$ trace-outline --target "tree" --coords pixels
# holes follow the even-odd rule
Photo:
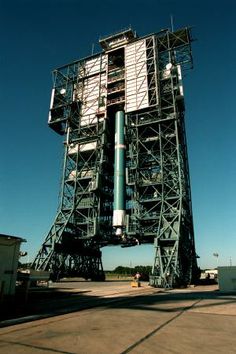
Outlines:
[[[134,276],[138,271],[141,275],[141,280],[148,281],[149,279],[149,274],[151,273],[152,267],[150,266],[146,266],[138,265],[133,268],[129,267],[119,266],[114,269],[112,273],[117,274],[126,275],[130,275]]]

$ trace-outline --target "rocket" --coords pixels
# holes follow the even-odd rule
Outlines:
[[[115,115],[115,145],[114,168],[114,194],[113,217],[113,225],[116,229],[116,236],[123,236],[123,228],[125,225],[125,195],[126,191],[125,180],[125,148],[126,150],[125,141],[125,116],[124,111],[117,111]]]

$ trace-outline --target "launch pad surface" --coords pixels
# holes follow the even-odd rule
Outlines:
[[[120,282],[101,283],[79,282],[55,284],[57,288],[64,289],[66,296],[60,299],[63,312],[59,313],[55,306],[55,301],[43,301],[46,310],[43,316],[37,318],[32,316],[30,321],[18,325],[13,321],[0,331],[0,353],[68,353],[96,353],[161,353],[234,353],[236,345],[234,330],[236,323],[236,295],[219,293],[217,285],[205,286],[198,286],[193,288],[168,290],[149,288],[146,282],[139,288],[130,288],[130,282]]]

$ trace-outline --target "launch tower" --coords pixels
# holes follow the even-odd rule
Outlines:
[[[197,269],[193,227],[190,186],[184,117],[184,99],[182,79],[182,72],[192,67],[191,43],[190,30],[185,28],[174,31],[168,29],[139,38],[130,28],[118,33],[100,39],[101,52],[59,68],[53,72],[54,84],[52,92],[49,116],[49,126],[57,133],[63,136],[65,149],[63,175],[58,212],[52,226],[41,247],[33,263],[33,269],[48,270],[55,276],[73,275],[100,280],[104,279],[100,247],[111,245],[132,246],[154,242],[155,254],[150,282],[154,286],[164,287],[190,283]]]

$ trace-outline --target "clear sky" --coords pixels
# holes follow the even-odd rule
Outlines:
[[[213,255],[214,251],[219,254],[219,265],[223,265],[236,264],[236,138],[235,94],[236,64],[236,4],[235,0],[213,1],[150,0],[120,1],[102,0],[98,1],[60,0],[0,0],[0,36],[1,40],[0,69],[1,154],[0,185],[0,233],[22,236],[28,240],[21,249],[29,252],[29,260],[35,256],[53,221],[56,214],[62,166],[62,138],[47,127],[47,120],[52,82],[51,71],[59,66],[91,54],[92,44],[95,43],[95,51],[99,51],[98,41],[99,35],[106,35],[131,25],[140,36],[148,34],[170,26],[170,15],[173,15],[175,29],[186,26],[192,26],[193,36],[196,40],[193,44],[194,69],[185,76],[186,123],[191,181],[196,247],[199,257],[199,264],[202,268],[217,266],[217,259]],[[140,264],[153,264],[153,246],[138,246],[134,248],[103,248],[104,269],[111,269],[118,265],[134,266]]]

